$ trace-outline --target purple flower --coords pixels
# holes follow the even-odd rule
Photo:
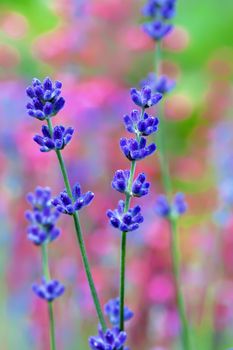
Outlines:
[[[130,170],[117,170],[115,173],[112,183],[112,186],[116,191],[127,194],[128,183],[130,174]],[[148,194],[149,189],[150,185],[147,181],[146,183],[146,177],[144,173],[140,173],[137,177],[133,182],[132,187],[132,191],[131,195],[135,197],[140,197],[145,195]]]
[[[110,321],[112,325],[119,325],[120,321],[120,300],[119,298],[115,298],[108,301],[108,302],[104,307],[105,313],[109,318]],[[133,317],[134,313],[126,306],[124,306],[124,321],[128,321],[129,320]]]
[[[121,138],[120,141],[120,147],[122,151],[125,155],[130,161],[135,160],[139,160],[144,158],[152,154],[156,149],[156,145],[153,143],[148,146],[146,146],[146,139],[143,137],[141,137],[140,141],[134,140],[136,139],[131,139]]]
[[[148,85],[151,87],[153,93],[156,92],[158,92],[162,94],[165,94],[171,91],[172,91],[175,86],[176,85],[174,80],[171,79],[165,75],[158,77],[153,73],[150,73],[146,79],[141,82],[141,86]]]
[[[32,211],[28,210],[25,214],[26,218],[30,224],[28,228],[28,239],[32,241],[36,245],[40,245],[46,242],[50,242],[59,237],[60,231],[55,225],[59,217],[59,212],[52,206],[51,201],[51,192],[49,188],[37,187],[34,193],[29,193],[27,197],[28,202],[32,205],[33,209]]]
[[[156,20],[156,21],[145,23],[143,26],[144,31],[153,39],[156,40],[160,40],[168,34],[173,28],[174,27],[170,24],[165,23]]]
[[[157,198],[156,202],[155,209],[157,215],[162,217],[166,217],[170,215],[170,205],[168,201],[166,196],[164,195],[159,195]]]
[[[134,133],[139,136],[148,136],[153,133],[157,131],[157,129],[159,122],[158,118],[156,117],[149,116],[147,113],[143,113],[143,115],[140,114],[138,110],[133,110],[130,116],[125,114],[124,119],[125,126],[128,132],[133,133]]]
[[[187,211],[187,205],[185,201],[185,197],[183,193],[178,193],[174,196],[172,205],[170,205],[166,196],[164,195],[160,195],[158,196],[156,201],[155,210],[157,214],[158,215],[162,217],[169,217],[169,216],[173,217],[177,217],[183,214]]]
[[[148,182],[146,182],[146,177],[144,173],[140,173],[136,178],[133,183],[132,186],[132,193],[134,197],[141,197],[147,195],[149,191],[150,183]]]
[[[38,78],[34,78],[31,85],[26,90],[27,95],[31,98],[31,102],[27,104],[26,108],[27,108],[29,115],[40,120],[44,120],[56,115],[64,106],[65,102],[64,98],[60,97],[61,91],[62,83],[56,80],[53,85],[52,80],[48,77],[44,79],[43,84]]]
[[[139,228],[139,224],[143,222],[143,217],[141,214],[141,209],[138,205],[133,208],[130,209],[126,212],[124,212],[125,207],[125,203],[122,199],[118,202],[118,206],[117,209],[113,210],[114,211],[110,210],[107,211],[107,215],[110,220],[111,225],[116,228],[117,228],[121,231],[127,232],[132,231],[133,231]]]
[[[149,0],[147,4],[144,6],[143,11],[144,16],[156,18],[157,16],[158,18],[162,16],[165,19],[171,19],[175,14],[175,10],[176,0]]]
[[[42,128],[42,135],[44,136],[38,135],[38,134],[33,137],[34,141],[41,146],[40,149],[41,152],[47,152],[53,150],[59,150],[64,149],[65,146],[69,143],[72,138],[73,133],[74,129],[70,127],[66,128],[63,126],[55,126],[53,130],[53,134],[51,138],[50,132],[48,126],[43,125]]]
[[[185,201],[185,197],[183,193],[177,193],[174,198],[173,203],[173,208],[177,215],[181,215],[185,213],[187,210],[187,203]]]
[[[119,192],[124,193],[126,193],[127,192],[128,182],[130,174],[130,171],[128,170],[117,170],[114,175],[114,176],[113,180],[111,184],[112,184],[112,188]]]
[[[99,326],[99,331],[97,336],[93,336],[89,338],[89,345],[92,350],[120,350],[123,346],[126,341],[127,337],[127,336],[126,332],[122,331],[120,331],[118,327],[114,327],[111,329],[107,329],[105,333],[102,331],[100,327]]]
[[[46,281],[46,280],[44,277],[42,280],[42,284],[39,285],[35,284],[32,287],[33,290],[37,296],[49,302],[51,302],[63,294],[65,290],[65,288],[59,281],[55,280]]]
[[[158,93],[152,94],[152,92],[150,86],[147,85],[143,87],[141,91],[138,90],[134,88],[131,89],[131,98],[134,103],[139,106],[143,108],[148,108],[152,106],[157,104],[161,99],[162,98],[162,94]]]
[[[74,185],[72,192],[72,198],[69,197],[66,190],[60,193],[57,197],[52,200],[52,204],[56,207],[59,212],[70,215],[73,215],[75,211],[77,211],[90,204],[90,203],[94,197],[94,193],[90,191],[87,192],[83,194],[81,194],[81,188],[79,184],[78,183]]]

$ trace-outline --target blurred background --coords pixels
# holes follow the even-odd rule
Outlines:
[[[119,150],[119,138],[126,134],[121,118],[133,108],[129,94],[129,87],[138,87],[140,82],[153,68],[154,44],[141,30],[143,1],[125,0],[0,0],[0,173],[1,190],[0,203],[0,337],[2,350],[48,350],[47,305],[32,293],[30,285],[41,278],[40,250],[27,240],[27,224],[23,212],[29,207],[24,197],[38,185],[51,187],[54,196],[64,187],[54,152],[42,154],[31,138],[41,129],[41,122],[27,116],[25,108],[27,101],[25,90],[34,76],[42,79],[48,75],[63,82],[66,106],[53,122],[76,128],[73,141],[64,151],[64,157],[73,183],[78,180],[85,191],[90,190],[95,193],[95,201],[81,213],[81,220],[94,276],[102,304],[118,295],[120,235],[108,223],[105,213],[108,208],[114,208],[121,196],[110,188],[114,170],[128,168],[128,163]],[[168,123],[166,141],[174,189],[186,193],[189,211],[180,221],[180,241],[182,253],[182,280],[189,315],[195,336],[197,350],[218,350],[233,346],[233,157],[232,85],[233,65],[233,0],[178,1],[177,14],[175,21],[176,28],[163,42],[162,70],[177,81],[176,89],[166,97],[164,109]],[[146,220],[139,230],[128,235],[126,303],[136,313],[128,328],[129,338],[128,345],[134,350],[161,350],[180,349],[178,341],[179,323],[176,309],[169,248],[169,232],[166,222],[156,217],[154,207],[156,195],[162,193],[158,154],[139,164],[137,171],[145,171],[152,183],[150,195],[141,202]],[[64,216],[58,221],[63,233],[50,247],[50,261],[53,277],[65,283],[66,293],[55,304],[58,350],[88,350],[87,338],[96,333],[97,321],[83,270],[71,220]]]

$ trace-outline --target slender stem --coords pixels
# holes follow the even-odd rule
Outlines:
[[[83,238],[82,231],[79,219],[78,213],[76,212],[72,215],[73,217],[76,235],[79,245],[83,263],[87,278],[92,296],[93,300],[100,323],[104,332],[107,328],[102,311],[97,293],[94,282],[91,272],[84,241]],[[73,201],[72,192],[65,164],[60,150],[56,150],[56,153],[59,163],[67,192],[69,196]],[[53,132],[52,122],[49,118],[47,121],[51,136]]]
[[[187,320],[183,296],[181,288],[180,273],[180,256],[178,243],[177,220],[176,218],[170,218],[170,222],[172,234],[171,238],[173,269],[173,271],[175,282],[177,296],[177,300],[179,312],[180,317],[182,325],[182,331],[181,329],[182,335],[182,341],[183,349],[187,350],[192,348],[191,347],[190,337],[189,330],[189,325]]]
[[[181,337],[183,348],[185,350],[190,350],[191,346],[190,333],[186,313],[183,296],[180,286],[180,264],[179,249],[177,239],[177,219],[170,217],[169,219],[171,230],[171,246],[172,264],[175,282],[176,294],[179,316],[181,323]],[[164,189],[169,199],[171,199],[172,191],[172,183],[169,168],[169,162],[166,156],[165,143],[166,132],[165,128],[166,126],[165,119],[163,115],[163,109],[162,103],[159,108],[159,113],[160,123],[158,132],[156,140],[158,145],[161,173]],[[160,42],[158,42],[156,47],[155,54],[155,63],[154,61],[156,75],[158,77],[160,73],[161,53],[161,49]]]
[[[125,286],[125,270],[126,250],[127,236],[127,232],[122,232],[121,241],[121,252],[120,283],[120,329],[124,331],[124,306]],[[131,164],[130,174],[127,191],[125,205],[124,211],[126,212],[128,211],[131,199],[131,190],[135,171],[136,165],[136,161],[132,161]]]
[[[53,313],[53,307],[52,302],[48,302],[48,311],[49,317],[50,337],[50,350],[56,350],[55,333],[55,325]],[[46,279],[46,280],[50,280],[50,275],[48,259],[47,243],[45,242],[46,243],[42,244],[42,266],[43,274]]]

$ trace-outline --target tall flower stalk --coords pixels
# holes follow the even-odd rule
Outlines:
[[[135,179],[136,162],[152,154],[156,149],[155,143],[146,146],[146,137],[157,131],[158,119],[145,113],[146,109],[158,103],[163,96],[159,93],[152,94],[150,86],[144,86],[141,91],[136,90],[135,88],[131,89],[131,97],[134,103],[141,108],[141,113],[137,110],[133,110],[130,115],[124,115],[124,123],[128,132],[135,134],[135,139],[122,138],[120,141],[120,146],[123,153],[131,163],[130,170],[118,170],[115,174],[112,183],[112,187],[119,192],[125,194],[125,201],[121,200],[119,201],[117,209],[113,210],[108,210],[107,214],[113,227],[121,231],[120,276],[120,290],[119,329],[124,332],[125,310],[125,279],[126,257],[127,236],[128,232],[136,230],[143,221],[143,217],[141,214],[141,209],[138,205],[130,209],[131,197],[141,197],[148,194],[150,184],[146,180],[145,173],[140,173]]]
[[[162,104],[160,107],[159,111],[160,119],[160,128],[157,137],[157,141],[159,152],[159,156],[162,180],[165,193],[167,197],[160,196],[157,201],[156,208],[158,213],[169,221],[169,223],[171,234],[171,250],[172,264],[177,304],[181,326],[181,337],[183,348],[185,350],[190,350],[191,346],[190,331],[185,308],[184,299],[181,287],[180,268],[180,254],[178,240],[178,230],[177,228],[179,215],[184,213],[186,207],[183,196],[181,194],[177,194],[174,199],[173,205],[170,204],[172,197],[172,183],[169,168],[169,161],[168,161],[164,145],[166,134],[164,130],[166,125],[166,121],[163,114]],[[143,9],[143,14],[147,17],[148,21],[143,26],[144,30],[156,43],[154,66],[154,74],[150,75],[148,82],[153,89],[153,90],[165,94],[171,90],[174,86],[174,82],[165,76],[161,76],[160,68],[162,51],[161,48],[161,41],[173,28],[172,24],[169,23],[169,20],[174,17],[176,8],[176,0],[149,0]]]
[[[55,280],[51,280],[49,268],[48,249],[48,244],[57,238],[60,234],[60,230],[55,225],[60,213],[51,206],[51,192],[49,188],[45,188],[37,187],[34,193],[29,193],[27,198],[32,207],[32,211],[26,211],[26,217],[29,222],[28,233],[28,239],[37,246],[41,246],[42,264],[42,274],[43,276],[41,285],[33,284],[33,290],[36,295],[46,301],[48,305],[49,325],[50,332],[50,350],[56,350],[55,331],[55,327],[53,311],[53,301],[58,297],[64,293],[64,286],[59,282]]]
[[[57,81],[53,84],[50,78],[46,78],[43,83],[37,79],[33,79],[32,85],[28,87],[26,91],[28,96],[31,98],[31,102],[27,104],[28,114],[32,117],[48,123],[42,126],[42,135],[35,135],[34,140],[40,147],[40,151],[43,152],[55,151],[58,159],[65,186],[65,190],[60,193],[52,202],[58,212],[72,216],[73,218],[76,235],[80,250],[85,271],[96,310],[102,329],[106,331],[106,325],[93,279],[91,272],[81,228],[78,213],[83,207],[89,205],[95,195],[89,191],[83,194],[81,193],[81,189],[78,183],[71,187],[63,157],[61,152],[67,144],[71,141],[74,131],[71,127],[67,128],[60,126],[53,127],[51,118],[57,114],[64,106],[65,100],[60,96],[62,84]]]

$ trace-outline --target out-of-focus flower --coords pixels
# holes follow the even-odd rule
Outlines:
[[[72,127],[65,128],[64,126],[55,126],[53,129],[53,133],[51,137],[51,135],[48,126],[43,125],[42,128],[42,135],[44,136],[38,135],[38,134],[33,137],[34,141],[41,146],[40,149],[41,152],[47,152],[53,150],[59,150],[64,149],[65,146],[71,141],[74,130]]]
[[[151,87],[153,93],[158,92],[162,94],[165,94],[171,91],[172,91],[176,84],[174,80],[170,79],[168,76],[164,75],[157,77],[156,74],[152,73],[148,74],[148,77],[141,82],[141,86],[147,85]]]
[[[105,313],[109,318],[110,322],[114,325],[119,325],[120,319],[120,300],[119,298],[115,298],[108,301],[108,302],[104,307]],[[124,321],[128,321],[129,320],[133,317],[134,313],[126,306],[124,306]]]
[[[28,228],[28,239],[32,241],[35,245],[40,245],[47,241],[50,242],[57,238],[60,234],[60,230],[55,226],[59,216],[59,212],[52,206],[51,201],[51,192],[49,188],[37,187],[34,193],[29,193],[27,197],[28,202],[32,205],[33,209],[32,211],[26,211],[25,215],[30,224]]]
[[[173,28],[174,27],[170,24],[163,23],[159,21],[155,21],[153,22],[149,22],[144,24],[143,27],[144,31],[152,38],[155,40],[160,40],[170,32]]]
[[[94,193],[90,191],[87,192],[83,194],[81,194],[81,188],[79,184],[80,183],[78,183],[74,185],[72,192],[72,198],[69,197],[66,190],[60,193],[57,197],[52,200],[52,204],[56,207],[59,212],[70,215],[73,215],[75,211],[77,211],[90,204],[94,197]]]
[[[120,331],[118,327],[115,327],[111,329],[107,329],[105,333],[99,328],[98,336],[93,336],[89,338],[89,344],[91,349],[94,350],[120,350],[123,346],[126,341],[127,337],[127,336],[126,332],[122,331]]]
[[[174,197],[172,205],[170,205],[166,196],[164,195],[159,195],[157,198],[155,208],[157,215],[164,217],[170,217],[168,216],[176,217],[181,215],[185,213],[187,209],[187,205],[185,201],[185,198],[183,193],[177,193]]]
[[[55,115],[64,107],[65,101],[63,97],[60,97],[62,84],[61,82],[57,81],[53,84],[50,78],[48,77],[44,79],[43,84],[38,78],[34,78],[31,85],[26,90],[27,95],[31,98],[31,102],[27,104],[28,114],[31,116],[41,120],[47,119]]]
[[[113,210],[108,210],[107,212],[107,216],[109,217],[111,225],[116,228],[117,228],[121,231],[127,232],[132,231],[133,231],[139,228],[139,224],[143,222],[143,217],[141,214],[141,209],[138,205],[133,208],[129,209],[126,213],[125,211],[124,213],[125,203],[122,199],[118,202],[118,206],[117,209]]]
[[[59,281],[55,280],[46,281],[46,280],[44,277],[42,280],[42,284],[39,285],[35,284],[34,284],[32,288],[36,295],[42,299],[47,300],[45,301],[51,302],[63,294],[65,290],[65,288]]]
[[[130,161],[135,160],[139,160],[144,158],[152,154],[156,150],[156,146],[153,142],[148,146],[146,146],[146,139],[143,137],[141,137],[140,141],[134,140],[136,139],[131,139],[121,138],[120,141],[120,145],[121,149],[124,154]]]

